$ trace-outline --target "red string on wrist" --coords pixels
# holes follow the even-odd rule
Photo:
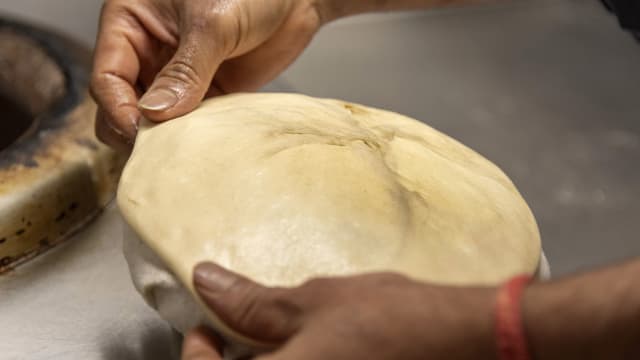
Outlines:
[[[527,285],[532,281],[532,277],[528,275],[521,275],[513,278],[504,284],[498,291],[496,300],[495,315],[495,326],[498,355],[498,360],[532,360],[522,319],[522,300],[524,291]]]

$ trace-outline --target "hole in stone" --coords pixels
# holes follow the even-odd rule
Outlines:
[[[35,134],[39,126],[39,119],[60,99],[64,97],[66,79],[64,73],[58,64],[39,44],[29,37],[15,31],[10,27],[0,26],[0,151],[10,147],[19,146],[15,142],[20,142]]]
[[[21,106],[6,97],[0,95],[0,151],[8,147],[28,131],[34,121],[33,117]]]

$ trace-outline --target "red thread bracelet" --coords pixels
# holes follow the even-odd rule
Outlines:
[[[498,290],[495,307],[495,326],[498,357],[501,360],[532,360],[522,319],[522,299],[525,288],[532,281],[532,277],[528,275],[522,275],[513,278],[507,282]]]

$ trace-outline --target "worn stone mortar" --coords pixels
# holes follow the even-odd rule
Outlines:
[[[113,197],[124,159],[99,142],[94,135],[94,122],[95,106],[87,91],[90,68],[90,52],[67,37],[48,30],[0,17],[0,275],[65,240],[95,218]]]

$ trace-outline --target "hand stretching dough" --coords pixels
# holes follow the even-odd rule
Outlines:
[[[212,325],[231,339],[247,344],[256,344],[231,330],[199,304],[191,282],[193,266],[208,259],[266,285],[295,286],[313,277],[380,271],[396,271],[421,280],[447,284],[498,283],[517,273],[535,273],[542,257],[538,229],[530,210],[510,180],[495,165],[456,141],[419,122],[397,114],[335,100],[317,99],[295,94],[240,94],[211,99],[186,116],[155,126],[143,125],[120,183],[118,203],[124,217],[133,230],[125,248],[135,283],[152,305],[161,310],[178,329],[184,330],[200,319],[180,316],[180,309],[200,307]],[[166,265],[165,279],[151,281],[148,274]],[[192,296],[176,293],[173,273]]]

